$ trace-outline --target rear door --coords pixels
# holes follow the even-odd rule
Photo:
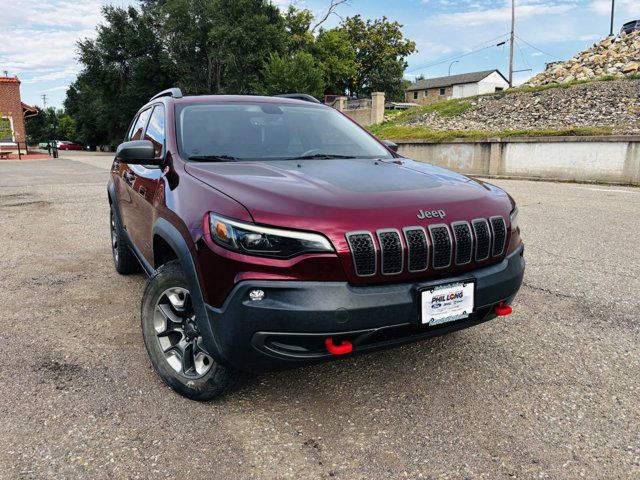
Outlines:
[[[156,195],[163,176],[162,169],[156,166],[128,165],[130,174],[134,176],[130,186],[132,202],[129,220],[130,224],[128,231],[130,236],[137,247],[150,264],[153,264],[152,241],[152,228],[157,215],[155,209]],[[141,138],[153,142],[155,149],[155,158],[159,159],[164,156],[165,146],[165,113],[163,104],[158,104],[153,107]]]

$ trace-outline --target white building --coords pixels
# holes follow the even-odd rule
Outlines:
[[[421,80],[411,84],[405,92],[405,101],[420,104],[426,104],[438,101],[456,98],[463,98],[483,94],[499,92],[508,88],[508,80],[503,76],[499,70],[489,70],[487,71],[475,72]]]

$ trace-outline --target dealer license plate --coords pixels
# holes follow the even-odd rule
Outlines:
[[[473,312],[474,304],[474,282],[461,282],[442,285],[427,289],[421,291],[421,323],[433,326],[466,318]]]

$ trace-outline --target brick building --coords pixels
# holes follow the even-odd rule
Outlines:
[[[37,115],[38,111],[33,107],[21,102],[20,93],[20,80],[16,77],[6,77],[0,77],[0,146],[5,145],[14,145],[19,142],[21,144],[26,141],[26,137],[25,118],[30,116]]]

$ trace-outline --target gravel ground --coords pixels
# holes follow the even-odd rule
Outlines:
[[[640,225],[640,189],[496,180],[513,194],[520,204],[520,222],[526,243],[527,275],[512,316],[439,338],[385,352],[250,379],[240,390],[220,401],[202,405],[175,395],[153,372],[140,335],[139,308],[144,276],[121,277],[114,272],[109,248],[106,191],[108,156],[77,155],[75,160],[0,162],[0,232],[2,283],[0,294],[0,386],[1,392],[0,478],[314,478],[372,479],[395,478],[640,478],[640,330],[638,326],[640,249],[636,248]]]
[[[613,134],[640,134],[640,98],[638,94],[640,90],[640,80],[619,80],[615,81],[601,81],[576,85],[569,88],[557,88],[533,92],[521,92],[477,97],[468,100],[474,105],[460,116],[444,117],[435,112],[427,113],[410,120],[407,124],[414,125],[424,125],[436,130],[468,130],[491,131],[544,128],[595,127],[613,127]]]

